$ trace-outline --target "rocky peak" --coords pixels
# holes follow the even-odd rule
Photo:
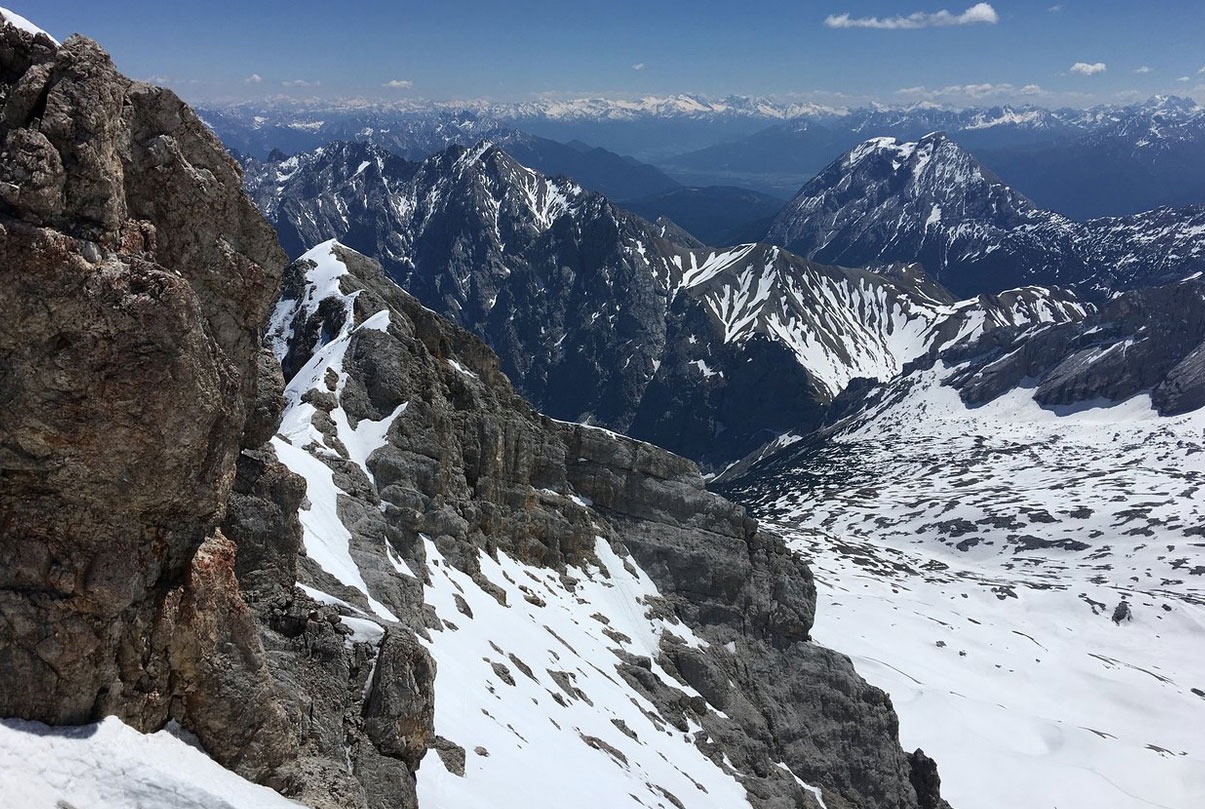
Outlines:
[[[1030,201],[1006,186],[943,132],[933,132],[912,143],[889,137],[873,138],[853,148],[804,186],[772,223],[766,239],[806,256],[824,254],[822,259],[853,266],[875,265],[904,257],[901,250],[889,248],[890,240],[878,239],[889,231],[909,239],[909,246],[921,246],[927,230],[948,221],[999,232],[1029,220],[1036,210]],[[840,250],[825,249],[835,231],[845,231]]]
[[[1005,184],[944,133],[934,132],[910,143],[887,137],[873,138],[853,148],[806,184],[772,222],[765,239],[806,257],[829,263],[878,269],[892,263],[919,261],[929,273],[960,297],[1028,285],[1067,286],[1092,299],[1129,287],[1180,280],[1205,266],[1205,257],[1195,236],[1203,214],[1199,208],[1162,209],[1128,217],[1075,222],[1039,207]]]

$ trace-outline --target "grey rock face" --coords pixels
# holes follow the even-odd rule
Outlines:
[[[366,733],[383,755],[402,760],[412,770],[416,769],[434,740],[433,724],[435,671],[430,655],[408,632],[387,631],[381,645],[364,709]]]
[[[826,805],[833,807],[913,807],[921,799],[909,784],[909,760],[894,741],[898,724],[888,696],[860,679],[847,658],[808,642],[817,597],[810,570],[774,536],[760,532],[744,510],[705,490],[691,465],[645,445],[617,442],[589,428],[575,427],[571,436],[569,479],[574,488],[594,501],[637,561],[669,599],[673,612],[713,643],[706,651],[671,645],[663,648],[663,661],[729,718],[703,712],[695,716],[746,777],[745,786],[766,806],[784,806],[792,783],[767,761],[784,761],[803,780],[823,786]],[[672,716],[676,698],[631,664],[622,671],[634,687]]]
[[[1098,399],[1120,401],[1149,389],[1153,405],[1161,415],[1177,415],[1205,405],[1201,387],[1205,384],[1205,369],[1200,361],[1205,335],[1205,285],[1198,278],[1162,287],[1138,289],[1121,294],[1080,323],[1055,324],[1045,328],[1016,330],[1004,329],[941,356],[952,364],[970,361],[949,379],[969,405],[989,401],[1024,381],[1037,387],[1032,395],[1039,404],[1049,407],[1067,407]]]

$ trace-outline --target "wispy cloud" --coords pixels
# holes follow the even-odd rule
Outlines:
[[[383,83],[383,87],[395,89],[408,89],[413,87],[413,82],[409,80],[394,79]]]
[[[1043,93],[1043,89],[1038,84],[1029,84],[1019,87],[1013,84],[1006,83],[977,83],[958,85],[950,85],[940,88],[929,88],[922,86],[903,88],[895,92],[897,96],[937,101],[968,100],[979,100],[996,97],[1035,96]]]
[[[296,80],[286,80],[281,82],[282,86],[287,87],[312,87],[321,85],[319,81],[312,81],[314,82],[298,79]]]
[[[195,79],[172,77],[160,74],[157,74],[144,79],[147,83],[163,86],[196,85],[202,83],[200,79]]]
[[[1177,78],[1178,83],[1179,82],[1188,82],[1192,80],[1189,76],[1185,75]]]
[[[244,80],[245,84],[257,85],[263,82],[262,77],[258,74],[253,73]]]
[[[643,71],[646,69],[646,65],[643,63],[636,63],[631,66],[634,71]]]
[[[1198,70],[1198,74],[1205,74],[1205,65]]]
[[[895,30],[904,29],[916,29],[943,26],[959,26],[980,23],[994,24],[998,22],[998,15],[990,3],[983,2],[974,4],[959,15],[944,9],[936,12],[915,12],[907,16],[885,17],[866,17],[856,18],[847,13],[827,16],[825,26],[832,28],[862,28]]]
[[[1048,10],[1051,13],[1060,13],[1063,9],[1063,4],[1056,4],[1049,7]]]
[[[1101,62],[1092,63],[1076,62],[1070,67],[1070,72],[1086,76],[1096,75],[1105,72],[1107,68],[1105,63]]]
[[[1147,74],[1153,72],[1152,68],[1146,65],[1142,65],[1135,69],[1134,73],[1141,74]]]

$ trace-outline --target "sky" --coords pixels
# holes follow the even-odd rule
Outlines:
[[[733,94],[830,104],[939,102],[957,106],[1026,102],[1054,106],[1120,102],[1173,92],[1205,102],[1205,11],[1202,0],[1016,0],[937,2],[922,0],[713,0],[576,2],[568,0],[317,1],[3,0],[3,4],[61,38],[78,31],[100,41],[126,75],[170,86],[192,103],[274,97],[525,101],[538,98],[623,97],[693,93],[715,98]]]

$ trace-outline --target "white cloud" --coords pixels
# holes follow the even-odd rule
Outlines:
[[[1063,10],[1063,4],[1056,4],[1049,7],[1048,10],[1051,13],[1057,13]]]
[[[413,87],[413,82],[409,80],[394,79],[386,82],[381,86],[388,88],[399,89],[408,89]]]
[[[1185,75],[1177,78],[1178,83],[1179,82],[1188,82],[1192,80],[1189,76]]]
[[[1205,74],[1205,65],[1198,70],[1198,74]]]
[[[1070,71],[1073,73],[1089,76],[1105,72],[1107,68],[1105,63],[1101,62],[1094,63],[1076,62],[1071,66]]]
[[[1140,74],[1147,74],[1153,72],[1152,68],[1145,65],[1139,66],[1141,67],[1136,68],[1134,72]]]
[[[312,82],[298,79],[299,80],[286,80],[281,82],[282,86],[287,87],[308,87],[319,86],[321,82],[315,81]]]
[[[646,69],[646,65],[643,63],[637,63],[632,65],[632,69],[636,71],[643,71]]]
[[[981,2],[970,7],[960,14],[956,14],[944,9],[934,13],[918,11],[906,16],[887,17],[883,18],[875,17],[854,18],[848,13],[828,16],[825,21],[826,27],[835,28],[908,29],[915,29],[939,26],[958,26],[979,23],[995,24],[998,20],[998,15],[989,3]]]
[[[257,85],[262,82],[262,77],[258,74],[253,73],[245,79],[243,83]]]

